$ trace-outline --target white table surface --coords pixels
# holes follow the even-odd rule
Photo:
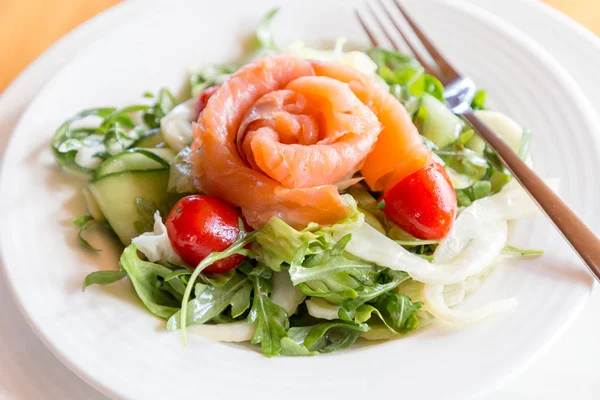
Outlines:
[[[587,306],[581,315],[558,343],[535,362],[531,368],[486,396],[484,400],[559,399],[590,400],[600,398],[600,380],[598,374],[600,363],[600,342],[595,340],[600,334],[600,290],[595,289]],[[17,308],[8,291],[4,276],[0,275],[0,399],[104,399],[105,397],[82,381],[59,362],[34,334]],[[587,93],[596,109],[600,111],[600,93],[588,78],[599,71],[596,65],[585,62],[590,46],[581,49],[582,54],[574,58],[570,43],[581,43],[581,33],[548,27],[564,22],[564,18],[538,10],[534,0],[465,0],[481,6],[512,23],[541,43],[550,52],[569,70]],[[34,77],[33,70],[25,73],[29,76],[17,80],[13,86],[6,91],[7,96],[0,98],[0,158],[16,119],[37,89],[67,57],[76,53],[76,48],[62,48],[63,57],[42,56],[46,64],[45,72]],[[83,43],[109,27],[105,21],[95,21],[79,30],[79,43]],[[28,93],[7,104],[4,100],[10,93]],[[600,60],[600,46],[594,58]],[[588,36],[587,41],[595,40]]]

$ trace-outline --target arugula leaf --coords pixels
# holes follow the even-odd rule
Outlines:
[[[373,264],[357,258],[343,251],[351,238],[350,233],[341,239],[331,250],[305,257],[303,253],[305,246],[299,250],[289,270],[290,276],[293,284],[298,286],[305,295],[316,297],[322,297],[333,303],[341,303],[346,310],[351,310],[372,299],[394,288],[409,277],[406,273],[377,267]]]
[[[521,249],[514,246],[508,245],[503,248],[503,252],[513,253],[517,253],[521,256],[537,256],[542,255],[544,254],[544,250],[527,249]]]
[[[82,291],[84,291],[88,286],[96,284],[99,285],[105,285],[113,283],[122,279],[127,276],[126,272],[121,270],[117,271],[109,270],[102,271],[96,271],[91,273],[87,275],[82,285]]]
[[[416,311],[424,305],[420,302],[413,303],[409,297],[403,294],[395,293],[385,293],[377,298],[372,304],[365,304],[356,309],[354,315],[354,321],[358,323],[367,322],[375,314],[386,326],[391,331],[397,334],[405,333],[418,328],[419,322]]]
[[[256,330],[250,342],[254,344],[260,343],[262,352],[269,357],[279,355],[282,350],[281,340],[287,336],[286,332],[289,327],[289,321],[288,316],[283,308],[271,301],[268,295],[270,290],[268,281],[258,276],[249,276],[254,286],[254,300],[248,318],[248,322],[252,324],[256,324]]]
[[[172,271],[168,268],[158,264],[141,260],[137,254],[137,246],[131,243],[122,253],[119,264],[122,270],[126,272],[130,279],[138,296],[150,312],[159,317],[167,319],[179,310],[178,301],[167,291],[161,289],[164,278],[170,275]]]
[[[146,107],[143,111],[142,118],[146,126],[150,129],[160,128],[160,119],[164,117],[177,103],[175,98],[171,92],[165,88],[161,88],[156,98],[155,104],[150,107]]]
[[[161,89],[154,105],[133,105],[118,109],[113,107],[97,108],[84,110],[64,122],[56,131],[51,141],[51,147],[57,161],[66,168],[75,171],[91,174],[100,162],[107,157],[121,152],[133,146],[136,141],[151,131],[159,128],[161,119],[176,103],[172,94],[166,89]],[[84,148],[94,148],[95,154],[82,156],[82,159],[76,160],[77,153]],[[94,123],[86,124],[90,126],[81,127],[81,120],[90,117],[97,117]],[[143,123],[138,123],[134,116],[141,116]]]
[[[280,355],[291,356],[314,356],[320,353],[317,351],[311,351],[306,348],[303,344],[297,343],[292,339],[288,337],[281,338],[281,347],[282,347]]]
[[[244,230],[244,223],[240,218],[239,225],[239,235],[235,242],[225,250],[220,252],[214,252],[210,254],[201,261],[190,276],[185,289],[181,303],[180,320],[179,322],[184,346],[187,342],[186,337],[186,330],[188,310],[188,303],[190,300],[191,292],[198,277],[205,268],[211,265],[216,261],[223,259],[235,254],[239,254],[247,256],[256,256],[253,252],[245,248],[249,244],[253,242],[258,231],[254,231],[249,233]]]
[[[284,355],[314,355],[315,352],[324,353],[332,352],[350,347],[362,334],[370,329],[367,324],[344,321],[335,321],[311,326],[299,327],[291,327],[288,332],[288,337],[296,346],[291,346],[288,340],[286,344],[289,346]],[[302,346],[307,351],[301,350],[298,346]]]
[[[231,305],[232,317],[235,318],[241,315],[250,305],[250,297],[253,286],[249,278],[240,273],[236,272],[224,285],[219,287],[196,284],[196,298],[188,302],[186,322],[187,325],[202,324],[207,322],[221,314]],[[167,323],[167,330],[172,331],[179,329],[181,320],[180,311],[170,317]]]
[[[473,202],[477,200],[488,196],[492,194],[492,185],[490,181],[483,180],[474,183],[474,184],[466,188],[462,189],[455,189],[457,197],[458,206],[463,207],[469,206]]]

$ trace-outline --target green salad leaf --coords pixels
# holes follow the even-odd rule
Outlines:
[[[91,173],[92,169],[80,165],[75,162],[75,157],[79,149],[83,147],[90,147],[94,145],[98,145],[102,143],[98,138],[89,139],[91,134],[96,133],[97,128],[81,127],[72,127],[74,123],[88,117],[96,117],[103,119],[115,112],[116,108],[96,108],[84,110],[72,117],[59,126],[50,143],[56,160],[64,167],[71,170],[86,173]]]
[[[195,289],[195,298],[188,303],[186,325],[202,324],[207,322],[218,316],[222,313],[229,307],[231,307],[231,316],[236,319],[247,310],[250,306],[251,293],[253,286],[249,278],[245,275],[238,272],[234,272],[231,278],[223,285],[218,287],[197,283]],[[181,320],[180,311],[170,317],[167,323],[167,330],[172,331],[179,329]]]
[[[304,255],[315,254],[333,248],[337,240],[361,225],[364,220],[363,214],[359,212],[354,199],[349,195],[343,195],[351,211],[350,216],[336,224],[329,226],[322,226],[313,223],[308,225],[305,229],[299,231],[293,228],[277,217],[272,217],[266,225],[257,232],[256,241],[261,247],[257,250],[261,262],[276,271],[290,265],[300,247],[305,246]]]
[[[302,247],[299,251],[289,270],[290,276],[294,285],[298,285],[301,291],[311,297],[322,297],[332,303],[341,304],[344,309],[352,310],[384,293],[393,289],[408,278],[408,274],[379,267],[373,264],[357,258],[343,251],[351,238],[350,233],[338,241],[336,245],[330,250],[308,256],[304,256]]]
[[[385,325],[389,330],[397,334],[405,333],[418,328],[419,322],[416,311],[423,306],[421,302],[413,303],[409,297],[403,294],[387,292],[381,295],[371,303],[363,305],[356,309],[354,313],[354,321],[358,323],[368,322],[375,314]]]
[[[51,141],[51,147],[57,161],[66,168],[72,170],[89,174],[106,158],[126,150],[135,145],[139,139],[160,127],[160,119],[173,108],[176,102],[172,94],[166,89],[161,89],[153,105],[132,105],[119,109],[112,107],[88,109],[77,114],[66,121],[58,128]],[[85,148],[94,153],[77,160],[77,153]]]
[[[458,206],[465,207],[471,205],[475,201],[482,198],[486,197],[492,194],[492,185],[490,181],[481,180],[476,182],[472,185],[466,188],[462,189],[455,189],[457,197]]]
[[[127,276],[127,272],[120,270],[116,271],[110,270],[105,270],[101,271],[96,271],[91,273],[87,275],[82,285],[82,291],[84,291],[88,286],[97,284],[98,285],[105,285],[113,283],[122,279]]]
[[[481,110],[486,109],[485,102],[486,102],[487,94],[485,90],[477,90],[475,94],[471,104],[471,108],[474,110]]]
[[[150,312],[159,317],[166,319],[170,317],[179,310],[179,303],[175,297],[168,291],[161,289],[165,277],[169,276],[172,270],[159,264],[146,261],[140,259],[137,253],[137,246],[131,243],[123,252],[119,264],[121,268],[129,277],[138,296]],[[169,283],[174,282],[176,278],[169,280]]]
[[[173,94],[166,88],[159,89],[155,102],[152,106],[139,111],[144,111],[142,118],[145,124],[150,130],[160,128],[160,119],[162,118],[178,104]]]
[[[282,341],[285,345],[283,355],[313,355],[317,353],[328,353],[347,348],[354,344],[359,337],[370,329],[368,325],[363,323],[356,323],[348,321],[333,321],[315,325],[289,328],[288,337]]]
[[[260,343],[262,352],[269,357],[279,355],[282,350],[281,340],[287,336],[287,331],[289,327],[289,321],[288,316],[284,309],[272,301],[269,296],[270,289],[270,282],[262,277],[254,275],[249,275],[254,288],[254,297],[248,320],[249,323],[256,324],[256,329],[250,343],[256,344]]]
[[[187,324],[188,310],[188,304],[190,301],[192,290],[198,277],[203,270],[217,261],[228,257],[235,254],[255,257],[257,255],[245,247],[253,242],[258,231],[251,232],[249,233],[245,231],[243,222],[240,218],[239,225],[239,235],[235,242],[223,251],[211,253],[200,262],[188,279],[185,290],[182,297],[179,326],[182,334],[182,339],[185,346],[187,342],[185,329]]]
[[[412,116],[419,110],[419,100],[424,94],[428,94],[443,102],[443,92],[444,88],[440,81],[432,75],[428,74],[419,62],[413,58],[403,54],[390,50],[379,48],[374,48],[367,51],[367,53],[378,66],[378,74],[390,87],[390,91],[405,107]]]

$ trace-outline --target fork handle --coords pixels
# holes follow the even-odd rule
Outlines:
[[[471,109],[462,114],[481,135],[490,146],[497,154],[503,163],[544,212],[586,265],[597,280],[600,281],[600,240],[564,202],[532,171],[510,147],[478,118],[474,114]]]

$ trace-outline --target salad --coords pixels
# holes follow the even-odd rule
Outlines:
[[[125,247],[115,270],[93,272],[84,279],[83,288],[128,280],[148,312],[165,320],[168,331],[191,332],[214,340],[258,344],[265,355],[307,356],[349,348],[360,338],[371,340],[395,339],[437,320],[452,324],[467,324],[516,308],[516,299],[504,299],[469,310],[455,307],[480,286],[485,276],[507,256],[538,255],[542,252],[508,246],[508,222],[535,214],[538,209],[491,150],[466,122],[452,113],[443,103],[443,85],[410,56],[380,48],[346,52],[341,38],[333,50],[316,50],[298,42],[283,48],[276,46],[268,26],[276,10],[266,15],[256,33],[258,48],[244,65],[208,65],[190,75],[190,91],[182,100],[163,88],[156,95],[145,93],[146,102],[122,108],[106,107],[83,110],[61,125],[50,143],[56,159],[65,169],[86,175],[90,180],[83,192],[90,213],[74,218],[81,245],[91,251],[100,251],[85,239],[85,230],[97,225],[116,235]],[[531,134],[509,118],[485,107],[486,92],[478,91],[472,105],[478,115],[530,164],[529,147]]]

